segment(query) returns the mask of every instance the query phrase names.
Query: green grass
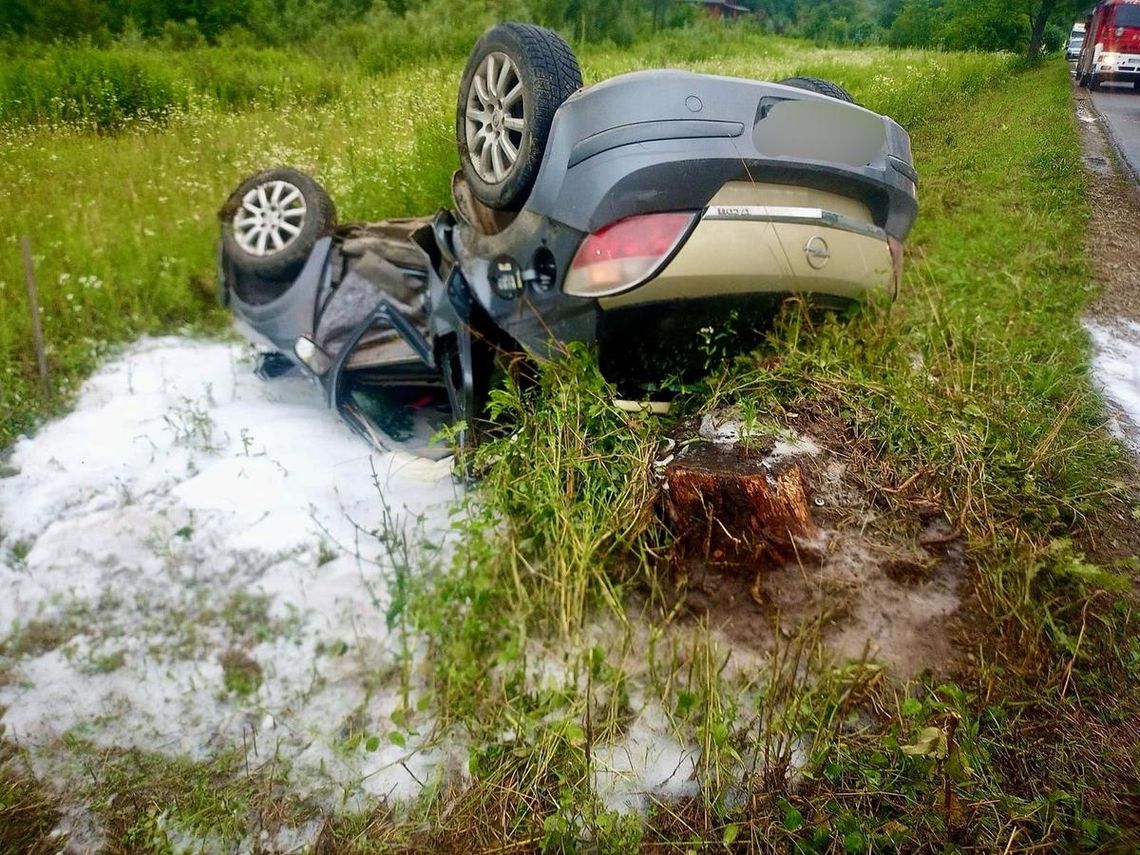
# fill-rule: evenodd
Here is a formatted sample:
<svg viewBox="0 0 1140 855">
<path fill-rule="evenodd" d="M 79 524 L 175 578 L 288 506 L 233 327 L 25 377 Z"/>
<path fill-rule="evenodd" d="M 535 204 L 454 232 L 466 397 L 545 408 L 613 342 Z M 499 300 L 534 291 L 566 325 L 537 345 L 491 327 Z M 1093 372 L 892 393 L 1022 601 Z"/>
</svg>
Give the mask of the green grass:
<svg viewBox="0 0 1140 855">
<path fill-rule="evenodd" d="M 218 656 L 218 660 L 223 669 L 223 684 L 226 690 L 240 697 L 247 697 L 256 693 L 262 682 L 263 678 L 261 666 L 245 652 L 239 649 L 228 649 Z"/>
<path fill-rule="evenodd" d="M 37 855 L 54 851 L 49 836 L 59 819 L 56 800 L 35 777 L 24 754 L 6 740 L 0 740 L 0 851 L 25 853 Z M 4 727 L 0 724 L 0 737 Z"/>
<path fill-rule="evenodd" d="M 519 844 L 567 852 L 586 837 L 602 852 L 639 846 L 819 851 L 1092 849 L 1127 840 L 1136 798 L 1136 738 L 1127 725 L 1140 713 L 1140 646 L 1122 641 L 1136 635 L 1129 565 L 1084 556 L 1091 533 L 1128 512 L 1130 467 L 1101 428 L 1102 410 L 1088 383 L 1088 342 L 1078 320 L 1093 291 L 1082 249 L 1087 213 L 1067 79 L 1060 63 L 1016 72 L 1009 57 L 914 52 L 807 50 L 799 43 L 701 31 L 666 36 L 626 52 L 589 50 L 581 57 L 588 82 L 634 68 L 672 65 L 766 79 L 808 72 L 838 80 L 868 106 L 898 117 L 912 131 L 922 204 L 901 301 L 822 321 L 790 306 L 760 353 L 718 370 L 687 401 L 688 412 L 733 403 L 783 428 L 795 411 L 831 418 L 866 455 L 862 485 L 888 518 L 922 504 L 942 507 L 967 540 L 971 659 L 951 683 L 892 684 L 873 662 L 827 662 L 813 626 L 784 643 L 760 674 L 723 671 L 726 653 L 701 627 L 671 627 L 657 609 L 668 541 L 653 513 L 647 463 L 666 424 L 617 414 L 588 353 L 545 369 L 535 390 L 505 389 L 495 399 L 521 436 L 485 446 L 474 465 L 484 474 L 454 563 L 441 568 L 404 533 L 387 543 L 403 569 L 389 623 L 430 638 L 431 705 L 443 723 L 463 727 L 473 746 L 467 787 L 430 789 L 404 816 L 386 810 L 331 818 L 324 837 L 333 852 Z M 211 99 L 111 136 L 61 124 L 0 131 L 0 296 L 1 446 L 66 405 L 77 384 L 110 349 L 143 333 L 219 330 L 226 319 L 212 304 L 213 211 L 242 176 L 272 162 L 305 167 L 327 183 L 345 219 L 426 212 L 447 200 L 457 59 L 376 78 L 349 72 L 329 101 L 223 110 Z M 679 742 L 701 746 L 700 798 L 652 810 L 645 823 L 608 812 L 591 794 L 595 751 L 630 727 L 636 693 L 662 707 Z M 161 850 L 152 821 L 167 805 L 237 838 L 251 824 L 248 793 L 226 796 L 242 808 L 232 815 L 190 793 L 154 758 L 132 758 L 125 791 L 119 772 L 97 781 L 88 797 L 111 810 L 110 792 L 136 792 L 127 816 L 106 815 L 120 846 Z M 24 233 L 34 242 L 53 380 L 51 395 L 37 393 L 17 241 Z M 256 693 L 258 679 L 235 656 L 231 692 Z M 796 787 L 783 776 L 801 735 L 807 744 Z M 562 676 L 551 682 L 536 673 L 555 650 L 561 654 Z M 254 598 L 232 604 L 235 621 L 264 614 Z M 733 770 L 757 754 L 769 758 L 741 781 Z"/>
<path fill-rule="evenodd" d="M 272 828 L 283 819 L 300 824 L 317 816 L 316 808 L 284 793 L 281 788 L 287 769 L 273 756 L 253 767 L 236 754 L 223 754 L 201 763 L 142 751 L 99 748 L 73 735 L 64 738 L 72 755 L 83 760 L 87 783 L 85 795 L 87 803 L 108 834 L 100 850 L 110 853 L 169 853 L 186 851 L 188 836 L 206 848 L 227 851 L 254 848 L 261 828 Z"/>
</svg>

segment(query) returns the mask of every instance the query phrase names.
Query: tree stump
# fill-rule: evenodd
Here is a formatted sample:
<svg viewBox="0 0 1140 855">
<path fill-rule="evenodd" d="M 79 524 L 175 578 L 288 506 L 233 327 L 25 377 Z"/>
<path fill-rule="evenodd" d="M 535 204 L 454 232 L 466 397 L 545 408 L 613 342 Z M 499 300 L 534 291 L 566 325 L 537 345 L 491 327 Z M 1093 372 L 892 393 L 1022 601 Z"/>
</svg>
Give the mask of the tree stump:
<svg viewBox="0 0 1140 855">
<path fill-rule="evenodd" d="M 811 516 L 809 501 L 810 486 L 801 463 L 794 457 L 773 459 L 735 447 L 726 448 L 701 443 L 690 446 L 664 468 L 663 513 L 673 537 L 679 559 L 739 565 L 757 573 L 751 589 L 753 598 L 759 601 L 759 572 L 807 556 L 820 557 L 820 533 Z"/>
</svg>

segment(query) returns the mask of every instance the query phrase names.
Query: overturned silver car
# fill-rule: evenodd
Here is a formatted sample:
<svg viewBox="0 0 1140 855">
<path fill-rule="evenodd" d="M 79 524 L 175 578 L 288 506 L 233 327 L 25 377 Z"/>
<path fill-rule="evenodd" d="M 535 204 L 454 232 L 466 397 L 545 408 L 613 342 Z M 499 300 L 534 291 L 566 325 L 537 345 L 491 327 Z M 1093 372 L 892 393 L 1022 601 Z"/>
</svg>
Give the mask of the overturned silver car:
<svg viewBox="0 0 1140 855">
<path fill-rule="evenodd" d="M 790 294 L 807 294 L 822 302 L 849 301 L 875 289 L 897 295 L 905 239 L 917 215 L 916 182 L 908 135 L 896 122 L 861 107 L 838 85 L 803 76 L 773 83 L 668 70 L 630 73 L 584 88 L 574 53 L 558 35 L 531 24 L 493 26 L 475 45 L 459 87 L 456 133 L 461 168 L 453 178 L 453 207 L 426 218 L 338 225 L 329 195 L 312 179 L 292 169 L 271 169 L 245 180 L 223 207 L 219 266 L 222 298 L 252 337 L 277 354 L 265 367 L 298 366 L 318 379 L 329 402 L 357 429 L 381 446 L 423 448 L 425 434 L 448 420 L 479 426 L 494 377 L 511 355 L 550 356 L 571 340 L 595 345 L 603 372 L 632 401 L 654 397 L 665 379 L 699 369 L 700 329 L 719 328 L 731 317 L 740 347 L 754 346 L 775 306 Z"/>
</svg>

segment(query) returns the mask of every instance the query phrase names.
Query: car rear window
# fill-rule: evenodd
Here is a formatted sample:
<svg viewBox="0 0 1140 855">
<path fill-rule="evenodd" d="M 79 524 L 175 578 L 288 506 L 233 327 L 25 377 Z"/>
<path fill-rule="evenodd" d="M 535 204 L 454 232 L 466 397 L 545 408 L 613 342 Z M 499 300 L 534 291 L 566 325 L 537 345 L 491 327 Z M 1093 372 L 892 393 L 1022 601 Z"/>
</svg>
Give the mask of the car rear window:
<svg viewBox="0 0 1140 855">
<path fill-rule="evenodd" d="M 1130 5 L 1126 6 L 1116 6 L 1113 17 L 1113 26 L 1120 27 L 1140 27 L 1140 5 Z"/>
</svg>

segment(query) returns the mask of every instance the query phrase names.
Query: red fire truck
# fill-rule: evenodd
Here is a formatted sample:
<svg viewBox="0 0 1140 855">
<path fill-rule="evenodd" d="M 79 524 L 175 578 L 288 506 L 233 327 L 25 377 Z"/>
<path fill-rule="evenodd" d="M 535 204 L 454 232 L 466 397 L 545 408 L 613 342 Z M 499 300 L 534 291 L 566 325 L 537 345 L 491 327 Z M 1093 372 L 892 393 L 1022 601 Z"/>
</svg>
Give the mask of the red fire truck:
<svg viewBox="0 0 1140 855">
<path fill-rule="evenodd" d="M 1078 61 L 1076 75 L 1079 84 L 1096 91 L 1104 81 L 1132 82 L 1135 88 L 1140 88 L 1140 0 L 1105 0 L 1096 4 L 1089 16 L 1084 41 Z"/>
</svg>

